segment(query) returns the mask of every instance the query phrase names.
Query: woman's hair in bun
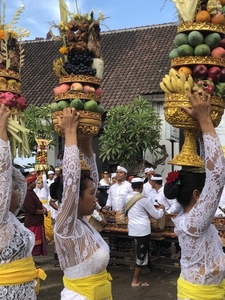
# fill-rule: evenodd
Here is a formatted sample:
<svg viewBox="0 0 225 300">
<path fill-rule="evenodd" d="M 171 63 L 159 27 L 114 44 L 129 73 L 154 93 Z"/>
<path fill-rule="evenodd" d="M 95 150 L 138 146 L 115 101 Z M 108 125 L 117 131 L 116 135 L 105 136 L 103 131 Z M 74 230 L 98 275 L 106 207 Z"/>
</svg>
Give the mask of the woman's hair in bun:
<svg viewBox="0 0 225 300">
<path fill-rule="evenodd" d="M 165 197 L 169 199 L 173 199 L 176 198 L 179 203 L 184 207 L 187 207 L 190 203 L 192 194 L 195 189 L 199 190 L 201 192 L 204 186 L 205 182 L 205 173 L 199 173 L 183 171 L 179 171 L 179 176 L 178 180 L 169 184 L 166 183 L 164 186 L 164 191 Z"/>
</svg>

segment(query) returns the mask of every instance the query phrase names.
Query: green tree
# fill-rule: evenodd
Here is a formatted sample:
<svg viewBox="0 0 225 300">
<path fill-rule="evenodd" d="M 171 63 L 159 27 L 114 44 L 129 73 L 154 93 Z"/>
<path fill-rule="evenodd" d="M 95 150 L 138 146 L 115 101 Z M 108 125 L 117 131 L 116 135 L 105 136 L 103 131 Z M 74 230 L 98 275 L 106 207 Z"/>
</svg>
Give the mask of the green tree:
<svg viewBox="0 0 225 300">
<path fill-rule="evenodd" d="M 139 97 L 133 100 L 130 104 L 124 105 L 118 105 L 108 111 L 103 132 L 100 137 L 100 157 L 103 161 L 112 160 L 119 164 L 126 166 L 128 168 L 135 164 L 140 153 L 144 154 L 142 165 L 143 167 L 144 165 L 145 154 L 147 149 L 153 154 L 157 155 L 163 150 L 159 143 L 161 136 L 161 125 L 162 121 L 160 117 L 152 106 L 151 103 L 139 96 Z"/>
<path fill-rule="evenodd" d="M 54 127 L 52 123 L 52 114 L 49 103 L 45 103 L 38 107 L 32 104 L 27 107 L 27 108 L 23 113 L 24 120 L 26 128 L 27 128 L 31 131 L 28 134 L 28 142 L 31 150 L 36 148 L 37 144 L 35 137 L 37 138 L 41 138 L 45 139 L 52 140 L 51 144 L 49 145 L 53 145 L 56 143 L 53 139 Z"/>
</svg>

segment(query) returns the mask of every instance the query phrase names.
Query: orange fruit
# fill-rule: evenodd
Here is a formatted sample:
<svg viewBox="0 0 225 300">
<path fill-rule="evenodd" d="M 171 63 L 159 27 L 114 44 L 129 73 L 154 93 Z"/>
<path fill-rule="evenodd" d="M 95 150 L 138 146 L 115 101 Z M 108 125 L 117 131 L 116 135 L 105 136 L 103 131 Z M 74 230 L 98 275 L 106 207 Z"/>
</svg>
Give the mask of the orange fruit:
<svg viewBox="0 0 225 300">
<path fill-rule="evenodd" d="M 216 24 L 220 24 L 224 25 L 225 23 L 225 18 L 223 14 L 220 13 L 211 17 L 211 23 Z"/>
<path fill-rule="evenodd" d="M 208 11 L 206 10 L 202 10 L 198 12 L 195 17 L 196 22 L 209 22 L 211 21 L 211 17 Z"/>
<path fill-rule="evenodd" d="M 186 76 L 190 74 L 191 75 L 192 75 L 192 71 L 189 67 L 183 66 L 184 67 L 180 67 L 178 70 L 178 75 L 181 70 L 182 70 Z"/>
</svg>

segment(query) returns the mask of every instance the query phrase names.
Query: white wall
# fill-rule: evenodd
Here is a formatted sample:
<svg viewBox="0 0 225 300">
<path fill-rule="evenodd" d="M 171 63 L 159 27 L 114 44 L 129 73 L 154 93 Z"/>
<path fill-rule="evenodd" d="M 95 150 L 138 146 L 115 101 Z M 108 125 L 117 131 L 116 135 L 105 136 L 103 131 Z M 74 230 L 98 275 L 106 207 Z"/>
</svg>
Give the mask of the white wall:
<svg viewBox="0 0 225 300">
<path fill-rule="evenodd" d="M 165 145 L 169 156 L 163 164 L 157 166 L 156 171 L 155 169 L 156 173 L 157 173 L 161 174 L 164 179 L 168 175 L 166 174 L 172 170 L 172 165 L 168 165 L 170 164 L 166 163 L 172 159 L 172 143 L 168 140 L 165 139 L 165 130 L 166 122 L 164 116 L 163 101 L 163 97 L 160 98 L 154 98 L 148 100 L 152 101 L 152 103 L 153 107 L 159 115 L 162 121 L 161 132 L 161 136 L 160 145 Z M 146 160 L 153 164 L 156 159 L 157 158 L 153 155 L 148 151 L 147 150 L 146 156 Z M 174 156 L 178 154 L 179 152 L 179 145 L 178 143 L 174 143 Z M 174 170 L 178 169 L 179 171 L 180 167 L 178 166 L 173 166 Z"/>
</svg>

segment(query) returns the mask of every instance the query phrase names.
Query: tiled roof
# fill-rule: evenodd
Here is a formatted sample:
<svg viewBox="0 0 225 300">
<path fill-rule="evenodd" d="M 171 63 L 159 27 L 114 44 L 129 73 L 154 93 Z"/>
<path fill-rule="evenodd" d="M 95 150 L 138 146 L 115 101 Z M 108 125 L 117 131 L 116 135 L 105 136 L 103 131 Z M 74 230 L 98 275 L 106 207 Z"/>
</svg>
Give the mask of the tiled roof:
<svg viewBox="0 0 225 300">
<path fill-rule="evenodd" d="M 159 84 L 164 74 L 168 72 L 170 64 L 168 56 L 169 52 L 173 47 L 173 40 L 176 33 L 176 23 L 164 24 L 113 31 L 101 32 L 101 49 L 104 60 L 104 70 L 102 86 L 103 90 L 102 102 L 106 109 L 108 109 L 118 104 L 131 102 L 137 95 L 158 94 L 162 94 Z M 37 40 L 24 43 L 25 55 L 25 63 L 22 69 L 22 91 L 28 102 L 36 105 L 40 105 L 45 102 L 53 102 L 53 88 L 58 85 L 58 79 L 53 71 L 52 64 L 53 60 L 61 55 L 57 52 L 61 45 L 61 41 L 45 40 Z"/>
</svg>

